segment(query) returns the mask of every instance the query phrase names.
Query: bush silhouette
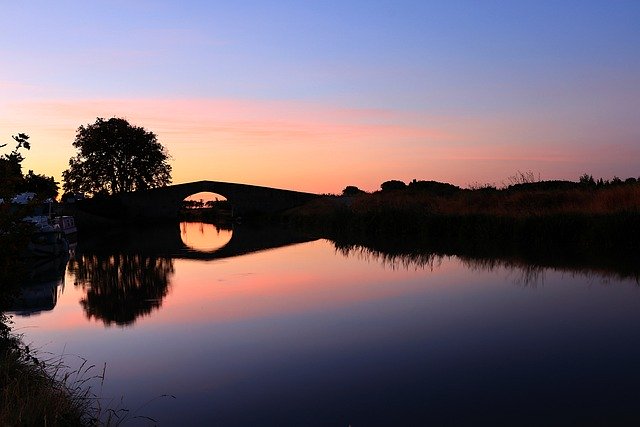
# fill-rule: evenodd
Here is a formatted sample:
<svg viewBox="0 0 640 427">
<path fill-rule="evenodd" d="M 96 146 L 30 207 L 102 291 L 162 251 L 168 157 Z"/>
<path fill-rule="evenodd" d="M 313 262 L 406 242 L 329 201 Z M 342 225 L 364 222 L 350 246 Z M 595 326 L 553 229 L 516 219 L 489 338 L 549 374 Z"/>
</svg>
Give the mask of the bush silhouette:
<svg viewBox="0 0 640 427">
<path fill-rule="evenodd" d="M 396 180 L 390 180 L 382 183 L 381 186 L 382 191 L 386 191 L 401 190 L 406 188 L 406 184 L 402 181 Z"/>
</svg>

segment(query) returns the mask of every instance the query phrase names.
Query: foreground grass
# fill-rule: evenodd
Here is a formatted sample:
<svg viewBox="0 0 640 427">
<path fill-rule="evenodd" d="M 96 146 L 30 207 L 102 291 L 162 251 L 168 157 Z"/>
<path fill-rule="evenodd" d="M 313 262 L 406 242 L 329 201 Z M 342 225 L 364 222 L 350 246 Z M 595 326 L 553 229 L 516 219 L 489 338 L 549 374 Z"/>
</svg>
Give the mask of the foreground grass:
<svg viewBox="0 0 640 427">
<path fill-rule="evenodd" d="M 91 401 L 88 397 L 88 390 L 72 389 L 65 380 L 56 378 L 57 368 L 42 362 L 30 354 L 30 349 L 21 345 L 19 338 L 5 334 L 2 339 L 0 355 L 0 425 L 7 426 L 80 426 L 92 424 L 91 420 L 86 416 Z"/>
</svg>

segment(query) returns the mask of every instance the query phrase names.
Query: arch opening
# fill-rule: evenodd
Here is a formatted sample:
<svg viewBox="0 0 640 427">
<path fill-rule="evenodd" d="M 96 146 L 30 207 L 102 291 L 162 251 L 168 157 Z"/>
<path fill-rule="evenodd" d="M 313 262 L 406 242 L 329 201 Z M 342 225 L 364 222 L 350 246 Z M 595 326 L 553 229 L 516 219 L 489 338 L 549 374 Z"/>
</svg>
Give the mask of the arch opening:
<svg viewBox="0 0 640 427">
<path fill-rule="evenodd" d="M 206 191 L 193 194 L 183 199 L 180 209 L 180 220 L 196 221 L 199 220 L 210 222 L 223 223 L 230 221 L 233 217 L 233 206 L 229 200 L 224 196 L 216 193 Z"/>
</svg>

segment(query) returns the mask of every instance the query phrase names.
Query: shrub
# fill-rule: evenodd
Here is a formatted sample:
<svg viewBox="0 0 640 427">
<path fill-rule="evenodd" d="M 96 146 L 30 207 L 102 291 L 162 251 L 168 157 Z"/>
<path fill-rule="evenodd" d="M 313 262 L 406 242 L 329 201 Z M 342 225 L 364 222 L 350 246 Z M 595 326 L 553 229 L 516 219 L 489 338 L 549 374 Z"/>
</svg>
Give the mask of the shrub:
<svg viewBox="0 0 640 427">
<path fill-rule="evenodd" d="M 390 180 L 382 183 L 381 186 L 382 191 L 401 190 L 406 188 L 406 184 L 402 181 L 396 180 Z"/>
</svg>

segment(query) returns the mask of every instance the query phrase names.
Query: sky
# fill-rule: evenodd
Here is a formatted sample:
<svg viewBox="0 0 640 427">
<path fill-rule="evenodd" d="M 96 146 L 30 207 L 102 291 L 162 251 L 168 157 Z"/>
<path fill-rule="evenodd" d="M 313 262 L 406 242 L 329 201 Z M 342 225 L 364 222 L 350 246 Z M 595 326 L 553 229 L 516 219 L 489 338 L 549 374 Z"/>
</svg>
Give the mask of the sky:
<svg viewBox="0 0 640 427">
<path fill-rule="evenodd" d="M 338 193 L 349 184 L 371 192 L 387 180 L 435 180 L 464 186 L 489 183 L 500 185 L 519 172 L 531 172 L 542 179 L 577 179 L 585 172 L 597 177 L 640 177 L 640 1 L 502 1 L 354 0 L 120 1 L 0 1 L 0 143 L 12 142 L 11 136 L 23 131 L 31 136 L 32 147 L 23 167 L 58 179 L 76 152 L 72 144 L 78 127 L 95 122 L 96 118 L 121 117 L 156 134 L 171 156 L 174 183 L 207 180 L 236 182 L 322 193 Z"/>
</svg>

